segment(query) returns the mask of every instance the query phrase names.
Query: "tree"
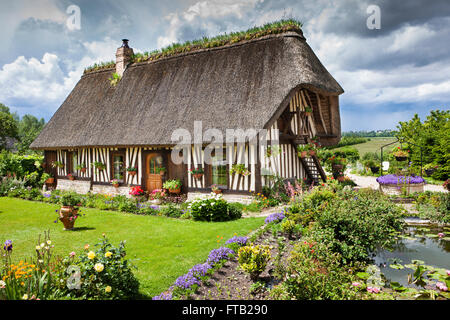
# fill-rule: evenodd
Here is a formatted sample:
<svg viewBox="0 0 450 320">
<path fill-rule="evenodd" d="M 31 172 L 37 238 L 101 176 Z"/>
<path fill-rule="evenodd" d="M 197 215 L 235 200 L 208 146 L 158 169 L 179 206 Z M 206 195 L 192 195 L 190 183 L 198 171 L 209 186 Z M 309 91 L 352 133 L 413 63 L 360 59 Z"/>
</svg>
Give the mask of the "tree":
<svg viewBox="0 0 450 320">
<path fill-rule="evenodd" d="M 398 126 L 399 131 L 397 137 L 407 143 L 409 141 L 422 147 L 422 157 L 423 165 L 430 163 L 438 165 L 438 170 L 431 176 L 435 179 L 442 180 L 448 179 L 450 172 L 450 111 L 444 111 L 436 110 L 431 112 L 423 124 L 416 113 L 410 121 L 404 122 L 400 122 Z M 411 151 L 410 160 L 415 167 L 420 166 L 420 148 L 413 145 L 407 145 Z"/>
<path fill-rule="evenodd" d="M 17 122 L 9 112 L 0 111 L 0 150 L 5 148 L 6 146 L 6 139 L 9 138 L 17 138 L 18 132 Z"/>
<path fill-rule="evenodd" d="M 18 125 L 18 135 L 19 141 L 16 145 L 17 149 L 20 154 L 28 153 L 30 151 L 29 146 L 36 138 L 38 136 L 45 125 L 45 121 L 42 117 L 39 121 L 35 116 L 29 115 L 24 115 L 20 121 Z"/>
</svg>

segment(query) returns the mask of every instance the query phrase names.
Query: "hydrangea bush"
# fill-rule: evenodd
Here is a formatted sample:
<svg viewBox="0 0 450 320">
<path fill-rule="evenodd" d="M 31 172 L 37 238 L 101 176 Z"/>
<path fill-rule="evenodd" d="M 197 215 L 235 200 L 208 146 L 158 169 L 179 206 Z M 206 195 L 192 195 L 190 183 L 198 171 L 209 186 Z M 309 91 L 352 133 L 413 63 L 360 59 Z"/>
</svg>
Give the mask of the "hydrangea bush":
<svg viewBox="0 0 450 320">
<path fill-rule="evenodd" d="M 196 199 L 189 203 L 188 208 L 194 220 L 201 221 L 227 221 L 231 220 L 238 219 L 242 216 L 242 212 L 235 206 L 229 205 L 227 201 L 223 198 L 221 194 L 210 193 L 210 195 L 204 198 L 200 198 Z"/>
</svg>

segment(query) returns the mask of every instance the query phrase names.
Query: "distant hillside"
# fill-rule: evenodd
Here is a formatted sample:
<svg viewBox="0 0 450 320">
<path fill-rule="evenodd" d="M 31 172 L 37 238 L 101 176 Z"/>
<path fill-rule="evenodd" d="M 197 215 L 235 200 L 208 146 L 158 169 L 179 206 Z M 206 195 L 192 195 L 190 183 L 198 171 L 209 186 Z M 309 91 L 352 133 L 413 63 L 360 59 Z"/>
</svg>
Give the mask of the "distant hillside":
<svg viewBox="0 0 450 320">
<path fill-rule="evenodd" d="M 383 130 L 379 130 L 373 131 L 375 130 L 369 131 L 351 131 L 343 132 L 342 135 L 344 137 L 394 137 L 397 132 L 398 131 L 387 129 Z"/>
</svg>

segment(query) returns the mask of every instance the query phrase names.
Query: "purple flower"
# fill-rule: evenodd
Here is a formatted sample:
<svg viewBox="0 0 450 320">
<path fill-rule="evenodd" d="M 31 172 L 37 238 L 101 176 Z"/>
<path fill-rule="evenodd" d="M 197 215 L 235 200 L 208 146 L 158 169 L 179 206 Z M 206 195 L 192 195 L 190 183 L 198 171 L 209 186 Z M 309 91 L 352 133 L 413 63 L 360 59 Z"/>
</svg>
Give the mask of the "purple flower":
<svg viewBox="0 0 450 320">
<path fill-rule="evenodd" d="M 194 277 L 191 273 L 188 273 L 184 275 L 179 277 L 175 282 L 175 286 L 180 288 L 183 289 L 190 289 L 192 286 L 201 284 L 200 283 L 200 281 Z"/>
<path fill-rule="evenodd" d="M 206 263 L 202 264 L 200 264 L 196 265 L 189 270 L 188 274 L 190 274 L 194 277 L 199 280 L 206 275 L 211 268 L 212 268 L 210 264 Z"/>
<path fill-rule="evenodd" d="M 405 184 L 403 183 L 410 184 L 417 184 L 424 183 L 425 181 L 422 177 L 418 176 L 399 176 L 392 174 L 378 177 L 376 180 L 379 184 Z"/>
<path fill-rule="evenodd" d="M 265 220 L 265 222 L 266 224 L 274 222 L 277 223 L 281 221 L 285 218 L 285 216 L 284 214 L 280 212 L 281 213 L 275 213 L 268 216 L 267 217 Z"/>
<path fill-rule="evenodd" d="M 242 237 L 234 236 L 225 242 L 225 244 L 229 244 L 236 243 L 240 245 L 241 246 L 245 246 L 247 244 L 248 238 L 246 237 Z"/>
<path fill-rule="evenodd" d="M 214 265 L 218 263 L 223 260 L 228 260 L 229 256 L 235 254 L 235 253 L 232 249 L 225 247 L 220 247 L 220 248 L 212 250 L 209 255 L 207 259 L 207 263 L 211 265 Z"/>
<path fill-rule="evenodd" d="M 12 240 L 6 240 L 4 244 L 4 247 L 3 247 L 5 251 L 12 251 L 13 247 L 12 242 Z"/>
<path fill-rule="evenodd" d="M 168 294 L 162 293 L 160 295 L 156 296 L 153 297 L 152 300 L 172 300 L 172 293 L 166 293 Z"/>
</svg>

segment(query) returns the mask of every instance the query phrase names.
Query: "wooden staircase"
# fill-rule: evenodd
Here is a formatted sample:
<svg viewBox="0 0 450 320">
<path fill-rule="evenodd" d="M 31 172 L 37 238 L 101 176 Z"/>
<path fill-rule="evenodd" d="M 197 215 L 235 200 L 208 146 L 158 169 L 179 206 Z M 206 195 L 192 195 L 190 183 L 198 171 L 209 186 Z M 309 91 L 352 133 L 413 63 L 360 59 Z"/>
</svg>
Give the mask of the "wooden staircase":
<svg viewBox="0 0 450 320">
<path fill-rule="evenodd" d="M 320 182 L 320 178 L 323 182 L 326 182 L 326 175 L 321 165 L 319 160 L 316 155 L 312 155 L 314 156 L 308 156 L 304 158 L 299 157 L 301 161 L 307 175 L 309 184 L 315 183 L 313 184 L 317 186 Z"/>
</svg>

